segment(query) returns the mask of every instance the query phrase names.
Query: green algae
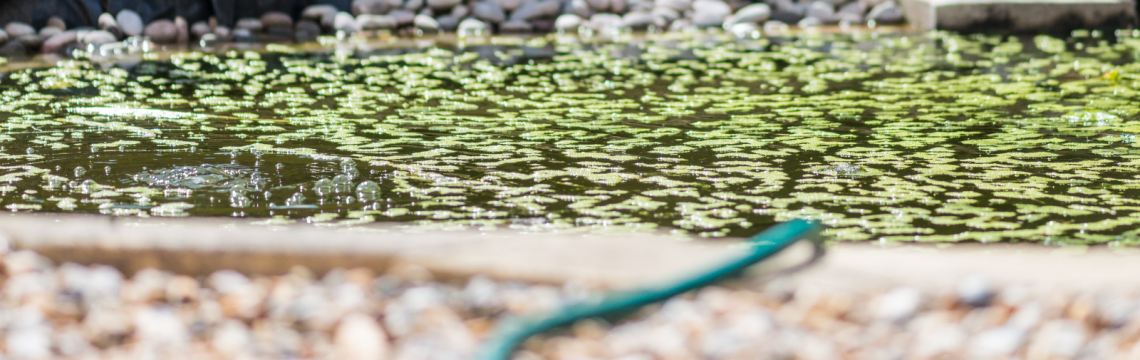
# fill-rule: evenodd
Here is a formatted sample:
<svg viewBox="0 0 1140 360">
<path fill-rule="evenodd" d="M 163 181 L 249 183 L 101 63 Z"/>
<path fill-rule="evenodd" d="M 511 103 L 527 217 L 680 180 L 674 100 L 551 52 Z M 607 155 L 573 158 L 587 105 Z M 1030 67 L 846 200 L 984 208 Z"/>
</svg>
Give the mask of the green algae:
<svg viewBox="0 0 1140 360">
<path fill-rule="evenodd" d="M 476 45 L 306 53 L 278 45 L 268 52 L 184 53 L 167 60 L 115 65 L 76 59 L 50 68 L 13 71 L 0 80 L 0 190 L 3 206 L 10 211 L 91 212 L 125 216 L 213 216 L 262 217 L 261 224 L 308 222 L 320 226 L 352 226 L 381 221 L 409 221 L 430 226 L 653 230 L 671 229 L 703 236 L 750 235 L 754 228 L 794 218 L 820 219 L 833 240 L 894 242 L 1029 241 L 1056 244 L 1140 244 L 1134 228 L 1140 220 L 1139 66 L 1140 34 L 1126 33 L 1066 38 L 970 36 L 947 33 L 900 35 L 871 33 L 802 35 L 741 39 L 716 34 L 660 35 L 616 41 L 558 36 Z"/>
</svg>

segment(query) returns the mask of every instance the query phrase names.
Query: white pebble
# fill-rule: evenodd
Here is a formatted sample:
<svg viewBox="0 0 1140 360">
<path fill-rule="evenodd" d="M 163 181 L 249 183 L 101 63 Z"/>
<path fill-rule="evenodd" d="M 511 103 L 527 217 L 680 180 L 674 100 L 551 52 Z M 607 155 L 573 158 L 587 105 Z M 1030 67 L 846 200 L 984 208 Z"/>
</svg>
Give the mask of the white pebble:
<svg viewBox="0 0 1140 360">
<path fill-rule="evenodd" d="M 896 321 L 904 319 L 911 316 L 919 309 L 921 298 L 921 293 L 917 290 L 913 288 L 902 287 L 894 289 L 880 297 L 876 313 L 876 317 L 880 319 Z"/>
<path fill-rule="evenodd" d="M 336 352 L 336 358 L 348 360 L 376 360 L 389 358 L 389 348 L 387 336 L 381 326 L 370 316 L 358 313 L 352 313 L 345 316 L 337 327 L 334 340 Z"/>
</svg>

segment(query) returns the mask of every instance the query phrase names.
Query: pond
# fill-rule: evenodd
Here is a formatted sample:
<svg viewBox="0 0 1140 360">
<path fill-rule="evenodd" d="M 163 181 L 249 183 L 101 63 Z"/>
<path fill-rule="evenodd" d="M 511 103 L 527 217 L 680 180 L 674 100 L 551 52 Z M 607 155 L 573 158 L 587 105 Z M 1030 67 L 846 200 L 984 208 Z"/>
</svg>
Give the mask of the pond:
<svg viewBox="0 0 1140 360">
<path fill-rule="evenodd" d="M 389 220 L 435 226 L 574 228 L 680 232 L 707 237 L 748 236 L 775 222 L 802 217 L 822 220 L 836 241 L 931 242 L 994 241 L 1130 245 L 1140 242 L 1140 150 L 1138 34 L 1133 31 L 1113 33 L 1078 31 L 1067 37 L 860 32 L 840 34 L 816 33 L 741 37 L 720 33 L 659 34 L 603 38 L 554 35 L 532 38 L 497 38 L 478 43 L 438 42 L 407 48 L 346 48 L 309 52 L 273 45 L 266 51 L 182 52 L 163 60 L 104 63 L 80 59 L 5 73 L 0 83 L 1 206 L 12 211 L 103 213 L 119 216 L 244 216 L 261 223 L 309 222 L 325 226 L 349 226 Z"/>
</svg>

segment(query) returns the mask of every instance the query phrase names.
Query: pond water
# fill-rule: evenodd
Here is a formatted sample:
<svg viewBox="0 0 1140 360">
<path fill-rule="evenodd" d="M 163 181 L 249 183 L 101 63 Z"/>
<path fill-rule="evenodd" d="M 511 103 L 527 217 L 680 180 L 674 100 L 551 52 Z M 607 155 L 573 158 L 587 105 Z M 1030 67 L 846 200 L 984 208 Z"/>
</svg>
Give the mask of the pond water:
<svg viewBox="0 0 1140 360">
<path fill-rule="evenodd" d="M 634 229 L 651 231 L 667 229 L 709 237 L 749 235 L 777 221 L 803 217 L 823 220 L 833 240 L 897 242 L 1015 241 L 1128 245 L 1140 242 L 1135 229 L 1140 220 L 1140 98 L 1139 37 L 1134 33 L 1077 32 L 1068 37 L 850 33 L 738 38 L 723 34 L 650 35 L 614 40 L 571 37 L 501 38 L 479 45 L 449 43 L 401 49 L 346 49 L 307 53 L 274 46 L 269 51 L 187 52 L 162 60 L 110 64 L 79 60 L 5 73 L 0 81 L 0 190 L 3 208 L 13 211 L 105 213 L 120 216 L 245 216 L 263 223 L 308 222 L 339 227 L 389 221 L 452 226 Z"/>
</svg>

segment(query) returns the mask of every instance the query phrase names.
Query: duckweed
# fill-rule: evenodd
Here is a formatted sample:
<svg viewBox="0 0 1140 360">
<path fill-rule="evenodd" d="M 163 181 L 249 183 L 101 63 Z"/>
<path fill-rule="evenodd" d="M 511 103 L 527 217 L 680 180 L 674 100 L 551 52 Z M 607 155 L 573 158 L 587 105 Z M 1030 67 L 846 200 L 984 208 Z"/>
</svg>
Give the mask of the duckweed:
<svg viewBox="0 0 1140 360">
<path fill-rule="evenodd" d="M 1140 240 L 1140 147 L 1134 140 L 1140 132 L 1140 33 L 1124 32 L 1094 37 L 1012 37 L 934 33 L 905 35 L 876 33 L 804 34 L 744 40 L 716 34 L 656 35 L 607 40 L 552 35 L 523 42 L 501 38 L 483 45 L 437 43 L 410 49 L 343 48 L 310 53 L 279 46 L 268 52 L 182 53 L 168 60 L 110 64 L 80 59 L 45 68 L 10 71 L 0 81 L 0 203 L 10 211 L 82 212 L 129 216 L 234 216 L 269 225 L 304 221 L 320 226 L 353 226 L 386 220 L 447 227 L 531 227 L 649 231 L 665 229 L 705 236 L 748 235 L 760 227 L 793 218 L 815 218 L 831 227 L 826 233 L 836 241 L 923 242 L 995 241 L 1132 245 Z"/>
</svg>

